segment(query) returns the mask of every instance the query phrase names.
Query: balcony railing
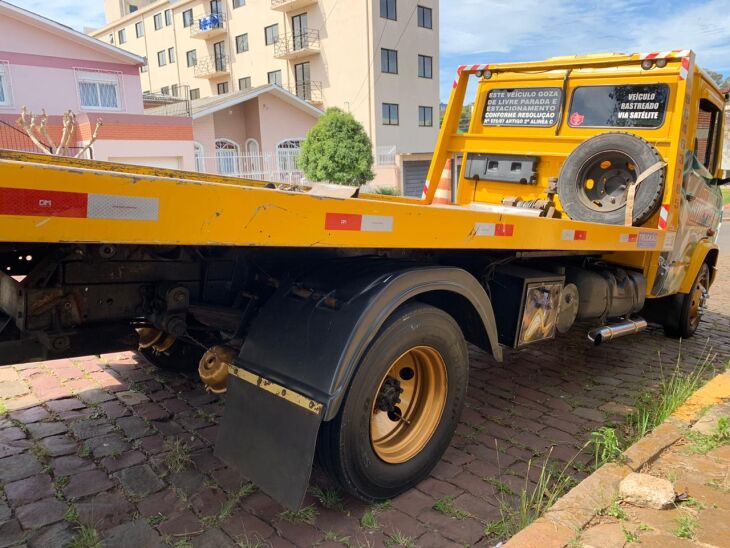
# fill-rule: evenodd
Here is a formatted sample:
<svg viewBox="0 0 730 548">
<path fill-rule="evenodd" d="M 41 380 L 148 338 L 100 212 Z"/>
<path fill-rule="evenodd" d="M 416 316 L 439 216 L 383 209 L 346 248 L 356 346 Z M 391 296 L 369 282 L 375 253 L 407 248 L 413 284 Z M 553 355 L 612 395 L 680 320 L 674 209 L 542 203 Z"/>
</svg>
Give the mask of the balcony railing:
<svg viewBox="0 0 730 548">
<path fill-rule="evenodd" d="M 213 78 L 226 75 L 230 72 L 230 65 L 228 55 L 223 55 L 221 56 L 209 57 L 203 58 L 198 60 L 194 68 L 194 76 L 197 78 Z"/>
<path fill-rule="evenodd" d="M 320 37 L 319 30 L 307 29 L 301 32 L 284 34 L 279 36 L 274 45 L 274 57 L 281 59 L 294 59 L 314 54 L 320 52 Z"/>
<path fill-rule="evenodd" d="M 322 95 L 322 83 L 317 81 L 308 81 L 306 82 L 299 82 L 289 86 L 288 90 L 293 94 L 309 102 L 320 104 L 323 102 Z"/>
<path fill-rule="evenodd" d="M 298 10 L 307 6 L 317 3 L 318 0 L 271 0 L 271 9 L 279 11 L 286 12 L 294 10 Z"/>
<path fill-rule="evenodd" d="M 226 13 L 221 11 L 208 14 L 202 17 L 197 18 L 190 27 L 190 36 L 194 38 L 203 39 L 208 39 L 227 33 L 227 18 Z"/>
<path fill-rule="evenodd" d="M 192 115 L 190 95 L 190 87 L 187 85 L 180 85 L 177 84 L 149 92 L 143 92 L 143 102 L 146 114 L 189 117 Z"/>
</svg>

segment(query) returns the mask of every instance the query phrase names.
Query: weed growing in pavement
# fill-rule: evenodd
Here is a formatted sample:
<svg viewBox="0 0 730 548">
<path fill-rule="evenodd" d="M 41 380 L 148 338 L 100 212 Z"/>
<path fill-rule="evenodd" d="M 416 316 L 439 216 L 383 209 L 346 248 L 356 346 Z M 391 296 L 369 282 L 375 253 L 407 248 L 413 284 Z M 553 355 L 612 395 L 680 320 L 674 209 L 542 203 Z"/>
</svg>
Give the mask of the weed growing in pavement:
<svg viewBox="0 0 730 548">
<path fill-rule="evenodd" d="M 79 531 L 70 542 L 68 545 L 69 548 L 94 548 L 101 547 L 102 545 L 101 539 L 96 529 L 83 525 L 79 527 Z"/>
<path fill-rule="evenodd" d="M 337 532 L 331 531 L 326 532 L 324 537 L 324 541 L 337 543 L 349 546 L 349 542 L 350 538 L 349 536 L 341 536 L 336 533 Z"/>
<path fill-rule="evenodd" d="M 0 401 L 0 416 L 2 416 L 9 412 L 6 404 L 4 402 Z"/>
<path fill-rule="evenodd" d="M 245 534 L 236 539 L 236 546 L 240 548 L 269 548 L 273 545 L 262 538 L 257 534 L 255 534 L 251 537 Z"/>
<path fill-rule="evenodd" d="M 730 444 L 730 425 L 727 417 L 721 417 L 718 421 L 713 431 L 708 435 L 693 431 L 688 431 L 686 436 L 690 443 L 686 448 L 687 452 L 695 454 L 705 454 L 710 451 L 724 445 Z"/>
<path fill-rule="evenodd" d="M 626 513 L 620 505 L 620 501 L 616 498 L 610 505 L 602 509 L 598 513 L 598 515 L 603 516 L 607 516 L 612 517 L 618 520 L 625 521 L 629 519 L 628 515 Z"/>
<path fill-rule="evenodd" d="M 639 526 L 639 530 L 643 532 L 650 531 L 654 530 L 653 529 L 652 527 L 645 523 L 641 523 Z"/>
<path fill-rule="evenodd" d="M 642 438 L 663 422 L 703 384 L 705 376 L 711 370 L 715 355 L 707 350 L 691 372 L 687 373 L 681 368 L 682 360 L 681 353 L 677 358 L 673 371 L 668 376 L 660 362 L 660 381 L 656 388 L 646 390 L 640 394 L 634 406 L 635 410 L 629 415 L 625 425 L 619 429 L 608 427 L 604 427 L 592 433 L 591 442 L 594 452 L 596 469 L 607 462 L 614 461 L 622 455 L 623 451 Z"/>
<path fill-rule="evenodd" d="M 310 491 L 313 496 L 317 499 L 324 508 L 335 510 L 342 510 L 343 508 L 342 499 L 337 490 L 333 489 L 322 489 L 318 487 L 313 487 Z"/>
<path fill-rule="evenodd" d="M 540 469 L 540 474 L 536 483 L 531 485 L 529 476 L 532 465 L 532 459 L 528 463 L 528 467 L 525 476 L 525 487 L 519 494 L 519 499 L 515 505 L 508 503 L 503 495 L 501 495 L 500 510 L 500 519 L 486 524 L 485 529 L 485 534 L 504 540 L 512 536 L 529 525 L 544 514 L 559 498 L 573 487 L 575 480 L 566 472 L 570 468 L 575 457 L 561 469 L 555 469 L 549 461 L 552 453 L 552 449 L 546 457 Z"/>
<path fill-rule="evenodd" d="M 168 469 L 174 473 L 180 472 L 192 464 L 192 460 L 190 454 L 190 450 L 186 443 L 179 439 L 169 439 L 165 441 L 165 448 L 168 452 L 165 457 L 164 462 Z"/>
<path fill-rule="evenodd" d="M 155 527 L 160 524 L 166 521 L 167 517 L 160 513 L 157 514 L 149 517 L 148 517 L 146 521 L 150 526 Z"/>
<path fill-rule="evenodd" d="M 411 537 L 403 535 L 400 531 L 397 531 L 388 537 L 384 543 L 387 548 L 392 548 L 396 546 L 406 548 L 415 548 L 416 545 L 414 539 Z"/>
<path fill-rule="evenodd" d="M 235 492 L 230 494 L 218 513 L 213 515 L 207 516 L 201 519 L 201 522 L 208 528 L 216 527 L 229 518 L 232 514 L 239 502 L 257 491 L 257 487 L 252 483 L 248 483 L 242 486 Z"/>
<path fill-rule="evenodd" d="M 695 530 L 697 526 L 697 520 L 692 516 L 687 515 L 681 517 L 676 520 L 678 526 L 673 532 L 674 535 L 680 538 L 691 539 L 694 537 Z"/>
<path fill-rule="evenodd" d="M 484 478 L 484 481 L 495 487 L 495 488 L 499 494 L 504 495 L 514 496 L 515 495 L 514 491 L 510 487 L 510 486 L 500 480 L 493 478 Z"/>
<path fill-rule="evenodd" d="M 47 449 L 43 446 L 39 444 L 36 444 L 32 447 L 31 452 L 37 459 L 39 461 L 44 464 L 50 462 L 50 454 Z"/>
<path fill-rule="evenodd" d="M 367 510 L 360 520 L 360 524 L 362 528 L 370 530 L 378 529 L 380 526 L 378 522 L 376 514 L 373 510 Z"/>
<path fill-rule="evenodd" d="M 64 515 L 64 521 L 71 523 L 76 523 L 79 518 L 77 511 L 74 505 L 70 505 Z"/>
<path fill-rule="evenodd" d="M 174 547 L 175 548 L 193 548 L 193 545 L 189 538 L 184 538 L 175 542 Z"/>
<path fill-rule="evenodd" d="M 622 526 L 622 530 L 624 537 L 626 543 L 638 543 L 640 542 L 639 537 L 635 532 L 633 532 Z"/>
<path fill-rule="evenodd" d="M 282 518 L 291 523 L 303 523 L 311 525 L 315 523 L 318 512 L 312 504 L 297 511 L 285 511 L 280 514 Z"/>
<path fill-rule="evenodd" d="M 447 516 L 461 520 L 470 516 L 471 515 L 467 512 L 457 508 L 454 503 L 454 496 L 445 496 L 441 498 L 433 505 L 433 509 Z"/>
<path fill-rule="evenodd" d="M 598 430 L 591 433 L 591 443 L 593 444 L 595 461 L 595 468 L 597 469 L 602 465 L 608 462 L 618 459 L 622 453 L 622 448 L 615 429 L 610 427 L 603 427 Z"/>
</svg>

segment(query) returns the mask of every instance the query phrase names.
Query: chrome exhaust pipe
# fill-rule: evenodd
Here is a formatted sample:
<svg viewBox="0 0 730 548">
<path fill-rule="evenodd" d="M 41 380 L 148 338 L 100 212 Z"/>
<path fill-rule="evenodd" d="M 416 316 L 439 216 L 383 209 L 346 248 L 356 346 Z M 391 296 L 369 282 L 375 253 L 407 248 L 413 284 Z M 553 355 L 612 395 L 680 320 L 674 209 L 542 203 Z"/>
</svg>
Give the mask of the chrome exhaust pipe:
<svg viewBox="0 0 730 548">
<path fill-rule="evenodd" d="M 622 322 L 610 325 L 603 326 L 593 329 L 588 332 L 588 339 L 597 346 L 604 342 L 639 332 L 643 330 L 648 326 L 647 321 L 641 318 L 629 319 Z"/>
</svg>

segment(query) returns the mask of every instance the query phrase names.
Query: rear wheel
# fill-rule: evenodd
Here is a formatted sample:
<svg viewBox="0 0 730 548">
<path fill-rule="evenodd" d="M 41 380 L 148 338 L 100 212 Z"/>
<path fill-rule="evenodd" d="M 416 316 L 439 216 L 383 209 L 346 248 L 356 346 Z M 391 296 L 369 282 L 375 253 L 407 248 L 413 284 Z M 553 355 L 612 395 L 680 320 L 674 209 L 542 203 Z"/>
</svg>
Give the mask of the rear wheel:
<svg viewBox="0 0 730 548">
<path fill-rule="evenodd" d="M 679 316 L 675 324 L 664 326 L 665 332 L 668 336 L 686 338 L 691 337 L 696 331 L 699 325 L 701 319 L 710 282 L 710 272 L 708 264 L 704 263 L 701 267 L 696 277 L 691 290 L 688 294 L 682 296 L 682 300 L 680 308 Z"/>
<path fill-rule="evenodd" d="M 362 359 L 336 418 L 322 425 L 318 442 L 318 460 L 347 491 L 364 500 L 381 500 L 391 498 L 405 491 L 427 476 L 448 446 L 461 414 L 468 382 L 468 353 L 462 332 L 453 318 L 441 310 L 428 305 L 417 303 L 404 306 L 388 320 Z"/>
</svg>

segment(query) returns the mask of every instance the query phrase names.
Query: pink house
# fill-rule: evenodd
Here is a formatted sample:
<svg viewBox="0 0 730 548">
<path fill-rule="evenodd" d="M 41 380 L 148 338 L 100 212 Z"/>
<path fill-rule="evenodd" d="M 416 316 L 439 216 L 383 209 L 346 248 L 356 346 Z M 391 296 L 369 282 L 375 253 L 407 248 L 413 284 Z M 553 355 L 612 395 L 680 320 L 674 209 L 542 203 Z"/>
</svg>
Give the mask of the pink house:
<svg viewBox="0 0 730 548">
<path fill-rule="evenodd" d="M 88 144 L 98 118 L 103 119 L 103 126 L 92 148 L 92 158 L 100 160 L 191 170 L 195 170 L 192 120 L 188 117 L 155 116 L 144 113 L 139 71 L 144 59 L 33 13 L 0 0 L 0 148 L 37 151 L 15 124 L 23 105 L 38 115 L 44 108 L 49 116 L 49 132 L 53 141 L 58 142 L 61 132 L 62 113 L 70 109 L 76 113 L 79 127 L 73 143 L 76 148 Z"/>
</svg>

